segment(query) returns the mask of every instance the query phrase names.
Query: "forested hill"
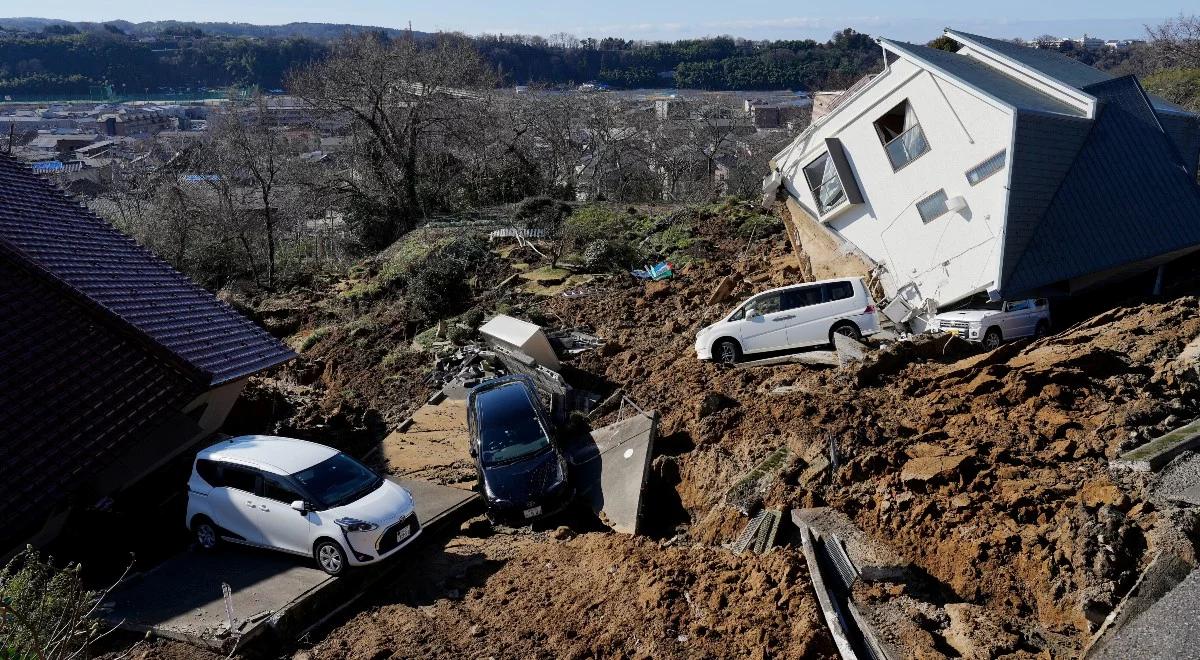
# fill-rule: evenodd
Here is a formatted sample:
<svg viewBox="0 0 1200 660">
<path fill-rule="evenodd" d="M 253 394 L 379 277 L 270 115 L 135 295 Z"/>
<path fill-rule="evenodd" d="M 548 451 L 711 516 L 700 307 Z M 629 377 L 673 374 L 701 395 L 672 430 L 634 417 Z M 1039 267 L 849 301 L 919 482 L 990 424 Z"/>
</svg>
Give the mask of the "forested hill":
<svg viewBox="0 0 1200 660">
<path fill-rule="evenodd" d="M 256 85 L 266 89 L 281 88 L 287 71 L 326 56 L 333 38 L 374 28 L 317 24 L 265 26 L 225 23 L 69 23 L 35 19 L 0 19 L 0 96 L 23 98 L 89 98 L 110 91 L 120 97 L 209 88 Z M 473 39 L 484 56 L 495 65 L 507 84 L 577 84 L 596 80 L 617 88 L 660 87 L 745 90 L 837 88 L 878 67 L 880 50 L 870 37 L 845 29 L 823 44 L 815 41 L 754 41 L 721 37 L 662 43 L 633 42 L 617 38 L 549 41 L 537 36 L 482 36 Z M 396 38 L 397 31 L 379 32 L 387 38 Z M 427 33 L 413 33 L 419 38 L 429 38 Z"/>
</svg>

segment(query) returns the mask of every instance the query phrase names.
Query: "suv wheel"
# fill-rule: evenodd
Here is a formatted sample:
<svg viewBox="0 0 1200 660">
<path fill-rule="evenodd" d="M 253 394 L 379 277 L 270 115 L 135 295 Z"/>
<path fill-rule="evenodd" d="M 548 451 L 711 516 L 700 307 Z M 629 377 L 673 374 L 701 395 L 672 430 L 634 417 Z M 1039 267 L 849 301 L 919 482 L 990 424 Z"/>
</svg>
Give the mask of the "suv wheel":
<svg viewBox="0 0 1200 660">
<path fill-rule="evenodd" d="M 216 549 L 220 543 L 220 538 L 217 530 L 214 524 L 206 518 L 201 517 L 196 520 L 193 525 L 193 530 L 196 542 L 203 551 L 211 551 Z"/>
<path fill-rule="evenodd" d="M 1035 327 L 1034 338 L 1037 339 L 1047 336 L 1049 333 L 1049 324 L 1045 319 L 1038 321 Z"/>
<path fill-rule="evenodd" d="M 999 328 L 993 327 L 988 329 L 983 338 L 982 344 L 985 349 L 989 351 L 994 350 L 1000 346 L 1002 342 L 1002 336 Z"/>
<path fill-rule="evenodd" d="M 714 354 L 718 363 L 726 365 L 731 365 L 740 361 L 742 356 L 741 349 L 737 342 L 728 339 L 724 339 L 717 342 L 714 348 Z"/>
<path fill-rule="evenodd" d="M 348 564 L 346 556 L 340 545 L 331 540 L 325 539 L 317 543 L 314 550 L 314 556 L 322 570 L 332 576 L 338 576 L 344 573 Z"/>
<path fill-rule="evenodd" d="M 853 322 L 844 322 L 831 329 L 830 336 L 830 344 L 834 343 L 833 335 L 839 334 L 850 338 L 858 342 L 862 342 L 862 335 L 860 330 Z"/>
</svg>

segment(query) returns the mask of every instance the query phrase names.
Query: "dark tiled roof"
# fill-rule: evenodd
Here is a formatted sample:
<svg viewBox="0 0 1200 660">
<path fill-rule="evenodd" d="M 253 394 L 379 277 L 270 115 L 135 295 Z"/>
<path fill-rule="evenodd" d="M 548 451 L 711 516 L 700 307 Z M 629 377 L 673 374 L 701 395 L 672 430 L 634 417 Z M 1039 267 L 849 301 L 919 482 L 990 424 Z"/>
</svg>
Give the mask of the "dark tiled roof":
<svg viewBox="0 0 1200 660">
<path fill-rule="evenodd" d="M 951 29 L 946 32 L 953 38 L 961 42 L 974 43 L 996 52 L 1027 67 L 1066 84 L 1080 89 L 1084 87 L 1112 79 L 1112 75 L 1051 50 L 1030 47 L 1010 42 L 972 34 Z"/>
<path fill-rule="evenodd" d="M 0 551 L 35 531 L 50 512 L 74 495 L 82 483 L 163 423 L 205 389 L 171 360 L 155 351 L 148 351 L 136 337 L 94 320 L 91 312 L 55 284 L 19 265 L 0 245 L 0 381 L 0 482 L 7 490 L 0 500 Z"/>
<path fill-rule="evenodd" d="M 1083 112 L 1072 106 L 1019 81 L 973 58 L 924 46 L 888 40 L 881 40 L 885 45 L 935 67 L 1020 110 L 1063 114 L 1075 116 L 1084 116 Z"/>
<path fill-rule="evenodd" d="M 1147 96 L 1131 75 L 1084 87 L 1084 91 L 1098 98 L 1101 105 L 1092 128 L 1028 244 L 1000 285 L 1002 296 L 1015 298 L 1072 278 L 1113 269 L 1200 245 L 1200 188 L 1184 168 L 1172 143 L 1160 128 Z"/>
<path fill-rule="evenodd" d="M 15 258 L 62 285 L 95 312 L 125 326 L 153 346 L 169 353 L 206 385 L 221 384 L 288 361 L 295 355 L 278 341 L 140 245 L 70 199 L 14 159 L 0 155 L 0 244 Z"/>
</svg>

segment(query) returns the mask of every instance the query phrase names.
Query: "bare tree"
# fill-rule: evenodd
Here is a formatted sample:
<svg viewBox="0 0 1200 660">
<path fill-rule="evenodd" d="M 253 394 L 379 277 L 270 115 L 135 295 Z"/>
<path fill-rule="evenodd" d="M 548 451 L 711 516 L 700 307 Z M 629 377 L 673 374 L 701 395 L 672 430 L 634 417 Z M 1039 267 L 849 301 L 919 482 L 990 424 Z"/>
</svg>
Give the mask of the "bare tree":
<svg viewBox="0 0 1200 660">
<path fill-rule="evenodd" d="M 1156 27 L 1147 26 L 1146 30 L 1150 39 L 1150 50 L 1157 62 L 1158 68 L 1200 68 L 1200 16 L 1193 15 L 1187 16 L 1181 14 L 1177 17 L 1168 20 Z"/>
<path fill-rule="evenodd" d="M 428 154 L 454 138 L 455 128 L 483 116 L 495 79 L 472 44 L 454 35 L 440 35 L 431 42 L 417 41 L 410 34 L 395 40 L 369 33 L 340 41 L 326 60 L 295 73 L 288 82 L 290 90 L 325 115 L 349 116 L 355 142 L 353 175 L 344 182 L 348 191 L 369 207 L 383 213 L 386 227 L 394 237 L 410 229 L 418 217 L 427 212 L 420 194 L 422 179 L 421 165 Z"/>
</svg>

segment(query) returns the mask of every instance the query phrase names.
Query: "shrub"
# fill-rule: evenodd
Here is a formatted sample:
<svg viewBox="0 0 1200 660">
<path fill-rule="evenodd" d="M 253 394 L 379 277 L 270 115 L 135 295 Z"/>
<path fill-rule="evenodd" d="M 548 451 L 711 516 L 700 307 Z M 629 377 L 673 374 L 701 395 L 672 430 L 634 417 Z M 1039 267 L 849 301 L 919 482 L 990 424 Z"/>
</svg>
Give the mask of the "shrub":
<svg viewBox="0 0 1200 660">
<path fill-rule="evenodd" d="M 759 214 L 744 219 L 740 224 L 737 230 L 737 235 L 743 239 L 760 238 L 774 235 L 782 231 L 784 227 L 782 222 L 778 217 Z"/>
<path fill-rule="evenodd" d="M 13 558 L 0 572 L 0 658 L 39 658 L 45 660 L 60 660 L 73 657 L 86 656 L 89 645 L 101 635 L 101 623 L 92 616 L 103 595 L 83 588 L 79 565 L 72 564 L 60 569 L 55 567 L 52 559 L 43 559 L 35 549 L 27 547 L 25 551 Z"/>
<path fill-rule="evenodd" d="M 332 330 L 332 326 L 321 326 L 312 331 L 302 342 L 298 351 L 302 353 L 307 351 L 323 338 L 329 335 Z"/>
</svg>

